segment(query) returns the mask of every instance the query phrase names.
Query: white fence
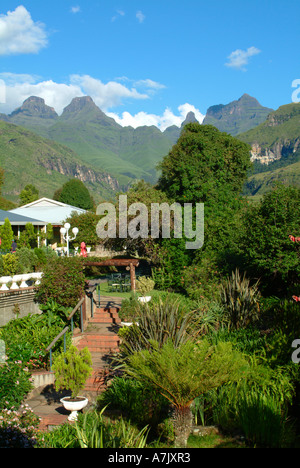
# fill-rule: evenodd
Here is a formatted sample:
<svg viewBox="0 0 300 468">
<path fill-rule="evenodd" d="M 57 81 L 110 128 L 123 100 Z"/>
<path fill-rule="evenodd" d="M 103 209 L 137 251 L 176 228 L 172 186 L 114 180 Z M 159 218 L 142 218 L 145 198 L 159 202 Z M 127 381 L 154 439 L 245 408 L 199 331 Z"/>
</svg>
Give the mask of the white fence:
<svg viewBox="0 0 300 468">
<path fill-rule="evenodd" d="M 43 274 L 42 272 L 34 272 L 31 273 L 19 275 L 0 277 L 0 291 L 12 291 L 27 288 L 31 286 L 40 284 L 40 280 Z"/>
</svg>

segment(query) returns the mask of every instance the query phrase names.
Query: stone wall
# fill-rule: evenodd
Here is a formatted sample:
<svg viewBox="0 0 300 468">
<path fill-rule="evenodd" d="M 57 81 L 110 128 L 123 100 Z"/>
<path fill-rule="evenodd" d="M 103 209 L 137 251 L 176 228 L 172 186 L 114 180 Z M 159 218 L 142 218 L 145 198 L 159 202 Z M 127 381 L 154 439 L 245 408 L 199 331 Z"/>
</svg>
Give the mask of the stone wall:
<svg viewBox="0 0 300 468">
<path fill-rule="evenodd" d="M 26 316 L 30 314 L 37 314 L 41 313 L 39 306 L 34 300 L 36 289 L 35 287 L 31 287 L 12 291 L 0 291 L 0 328 L 16 317 L 14 310 L 19 309 L 20 312 L 18 316 L 19 318 Z"/>
</svg>

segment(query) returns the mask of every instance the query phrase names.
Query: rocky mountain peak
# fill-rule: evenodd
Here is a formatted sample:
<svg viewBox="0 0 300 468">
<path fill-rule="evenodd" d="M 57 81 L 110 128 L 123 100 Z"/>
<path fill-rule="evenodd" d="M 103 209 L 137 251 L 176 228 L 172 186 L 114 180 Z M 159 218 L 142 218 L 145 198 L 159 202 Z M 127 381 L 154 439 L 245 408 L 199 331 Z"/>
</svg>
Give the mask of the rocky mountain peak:
<svg viewBox="0 0 300 468">
<path fill-rule="evenodd" d="M 64 109 L 63 113 L 76 113 L 81 111 L 86 108 L 91 109 L 98 109 L 96 105 L 90 96 L 83 96 L 81 97 L 77 97 L 72 99 L 71 103 Z"/>
<path fill-rule="evenodd" d="M 233 101 L 226 105 L 222 104 L 211 106 L 207 111 L 203 124 L 208 124 L 213 125 L 221 131 L 227 132 L 235 136 L 240 133 L 247 131 L 265 121 L 268 115 L 273 110 L 263 106 L 254 98 L 245 92 L 238 100 Z"/>
<path fill-rule="evenodd" d="M 36 96 L 32 96 L 27 98 L 20 107 L 10 114 L 10 117 L 19 116 L 24 115 L 22 116 L 37 117 L 47 119 L 57 119 L 58 115 L 55 110 L 51 107 L 46 105 L 44 99 Z"/>
<path fill-rule="evenodd" d="M 190 111 L 191 112 L 188 112 L 184 121 L 181 126 L 183 128 L 186 124 L 190 123 L 194 123 L 199 121 L 197 120 L 195 115 L 194 112 Z"/>
<path fill-rule="evenodd" d="M 63 120 L 75 121 L 79 120 L 82 122 L 87 121 L 85 122 L 91 121 L 99 123 L 104 126 L 115 126 L 119 127 L 115 120 L 105 115 L 105 113 L 98 107 L 90 96 L 75 97 L 68 106 L 64 108 L 61 118 Z"/>
</svg>

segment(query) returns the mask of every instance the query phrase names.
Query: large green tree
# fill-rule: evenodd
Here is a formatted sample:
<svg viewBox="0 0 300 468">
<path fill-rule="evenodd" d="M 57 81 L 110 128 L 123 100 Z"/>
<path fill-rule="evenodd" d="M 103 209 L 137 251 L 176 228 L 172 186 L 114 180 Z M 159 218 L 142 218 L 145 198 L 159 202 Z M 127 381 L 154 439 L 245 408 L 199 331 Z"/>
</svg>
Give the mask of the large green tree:
<svg viewBox="0 0 300 468">
<path fill-rule="evenodd" d="M 27 184 L 21 192 L 19 196 L 20 202 L 20 206 L 25 205 L 39 199 L 39 191 L 34 185 L 30 184 Z"/>
<path fill-rule="evenodd" d="M 250 204 L 244 215 L 243 232 L 240 246 L 244 261 L 244 266 L 253 276 L 261 278 L 261 283 L 270 294 L 278 295 L 285 292 L 289 285 L 299 284 L 300 267 L 298 245 L 291 242 L 289 236 L 299 236 L 300 232 L 299 222 L 300 212 L 300 189 L 292 186 L 285 186 L 281 183 L 276 183 L 272 190 L 263 196 L 259 204 Z"/>
<path fill-rule="evenodd" d="M 55 199 L 64 203 L 80 208 L 87 210 L 92 210 L 94 207 L 94 201 L 84 183 L 78 179 L 71 179 L 63 185 L 61 189 L 56 192 Z"/>
<path fill-rule="evenodd" d="M 222 132 L 210 125 L 201 125 L 197 123 L 190 123 L 185 126 L 178 141 L 160 164 L 161 176 L 158 182 L 157 188 L 165 193 L 170 200 L 183 204 L 188 203 L 204 203 L 204 244 L 202 249 L 188 251 L 189 260 L 183 265 L 195 264 L 200 265 L 209 259 L 212 269 L 217 269 L 218 265 L 228 265 L 228 260 L 235 269 L 235 257 L 240 234 L 241 216 L 246 201 L 241 196 L 242 187 L 247 177 L 248 170 L 251 166 L 250 155 L 250 147 L 228 134 Z M 177 284 L 181 276 L 177 275 Z M 202 282 L 201 276 L 198 282 Z"/>
<path fill-rule="evenodd" d="M 211 125 L 201 125 L 197 123 L 190 123 L 185 126 L 178 141 L 160 164 L 161 176 L 159 180 L 158 187 L 167 194 L 169 198 L 181 203 L 187 202 L 192 203 L 201 202 L 209 204 L 226 203 L 232 193 L 237 194 L 241 192 L 250 164 L 250 147 L 227 133 L 223 133 Z"/>
</svg>

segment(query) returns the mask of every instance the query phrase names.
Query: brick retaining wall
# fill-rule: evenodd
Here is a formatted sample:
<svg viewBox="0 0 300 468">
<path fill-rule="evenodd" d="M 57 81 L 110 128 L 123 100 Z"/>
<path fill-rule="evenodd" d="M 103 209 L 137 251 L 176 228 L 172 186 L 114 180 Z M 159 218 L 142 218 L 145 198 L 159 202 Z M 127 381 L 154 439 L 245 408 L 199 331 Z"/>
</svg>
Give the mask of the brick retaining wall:
<svg viewBox="0 0 300 468">
<path fill-rule="evenodd" d="M 40 309 L 38 304 L 34 302 L 36 290 L 35 286 L 23 289 L 11 291 L 0 291 L 0 327 L 4 325 L 16 317 L 14 310 L 16 304 L 20 307 L 20 312 L 19 317 L 23 317 L 30 314 L 37 314 L 41 313 Z"/>
</svg>

